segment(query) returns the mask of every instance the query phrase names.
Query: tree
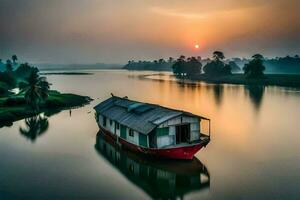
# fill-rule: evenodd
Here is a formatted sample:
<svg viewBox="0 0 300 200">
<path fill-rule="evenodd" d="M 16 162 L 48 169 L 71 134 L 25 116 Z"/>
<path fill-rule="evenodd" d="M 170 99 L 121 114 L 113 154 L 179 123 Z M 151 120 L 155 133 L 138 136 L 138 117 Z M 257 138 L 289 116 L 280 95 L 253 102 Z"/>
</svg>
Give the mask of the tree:
<svg viewBox="0 0 300 200">
<path fill-rule="evenodd" d="M 169 63 L 173 63 L 174 62 L 174 58 L 173 57 L 169 57 L 168 62 Z"/>
<path fill-rule="evenodd" d="M 200 63 L 202 61 L 202 57 L 201 56 L 197 56 L 197 59 Z"/>
<path fill-rule="evenodd" d="M 161 58 L 161 59 L 158 60 L 159 65 L 160 64 L 164 64 L 165 62 L 165 60 Z"/>
<path fill-rule="evenodd" d="M 208 62 L 203 68 L 204 73 L 208 75 L 212 75 L 216 76 L 225 75 L 231 74 L 231 66 L 229 65 L 225 65 L 225 62 L 224 64 L 223 60 L 225 57 L 223 53 L 224 52 L 216 51 L 214 52 L 213 53 L 213 60 Z"/>
<path fill-rule="evenodd" d="M 26 118 L 25 121 L 26 128 L 22 128 L 22 127 L 19 128 L 20 134 L 29 139 L 33 142 L 40 136 L 46 132 L 49 126 L 48 118 L 40 115 L 39 115 L 28 118 Z"/>
<path fill-rule="evenodd" d="M 245 64 L 244 69 L 243 67 L 244 73 L 245 75 L 250 78 L 255 78 L 262 77 L 264 74 L 265 66 L 263 65 L 264 57 L 260 54 L 256 54 L 252 56 L 252 60 L 249 63 Z"/>
<path fill-rule="evenodd" d="M 219 61 L 220 60 L 226 59 L 225 58 L 224 53 L 220 51 L 214 51 L 213 53 L 213 57 L 214 59 Z"/>
<path fill-rule="evenodd" d="M 8 72 L 12 72 L 13 70 L 13 68 L 11 60 L 8 59 L 6 62 L 6 71 Z"/>
<path fill-rule="evenodd" d="M 32 71 L 29 76 L 24 80 L 26 81 L 24 87 L 23 91 L 25 92 L 25 98 L 28 104 L 32 105 L 31 106 L 34 110 L 38 110 L 39 109 L 39 105 L 43 100 L 47 99 L 50 87 L 50 84 L 47 82 L 45 77 L 40 77 L 38 73 L 36 71 Z"/>
<path fill-rule="evenodd" d="M 202 73 L 201 72 L 202 63 L 198 61 L 197 58 L 193 57 L 190 57 L 185 60 L 185 56 L 180 56 L 177 60 L 172 66 L 173 72 L 174 74 L 181 77 L 184 76 L 191 76 Z"/>
<path fill-rule="evenodd" d="M 28 77 L 29 77 L 29 76 L 33 70 L 36 73 L 38 73 L 39 70 L 35 67 L 31 66 L 27 63 L 23 63 L 21 64 L 20 64 L 18 68 L 14 71 L 14 75 L 17 76 L 15 77 L 23 80 Z"/>
<path fill-rule="evenodd" d="M 225 64 L 223 68 L 222 69 L 222 73 L 223 75 L 227 75 L 231 74 L 232 68 L 230 64 Z"/>
<path fill-rule="evenodd" d="M 201 73 L 201 69 L 202 65 L 200 61 L 196 58 L 194 57 L 190 57 L 189 59 L 188 57 L 186 64 L 185 62 L 185 66 L 184 70 L 187 75 L 190 76 L 196 75 Z"/>
<path fill-rule="evenodd" d="M 16 62 L 18 59 L 16 55 L 13 55 L 12 58 L 13 63 L 16 64 Z"/>
<path fill-rule="evenodd" d="M 229 61 L 228 65 L 229 64 L 231 68 L 232 73 L 233 72 L 240 72 L 241 70 L 241 68 L 237 65 L 235 61 Z"/>
<path fill-rule="evenodd" d="M 179 76 L 183 76 L 184 74 L 185 57 L 186 56 L 180 56 L 172 66 L 173 72 L 175 75 Z"/>
</svg>

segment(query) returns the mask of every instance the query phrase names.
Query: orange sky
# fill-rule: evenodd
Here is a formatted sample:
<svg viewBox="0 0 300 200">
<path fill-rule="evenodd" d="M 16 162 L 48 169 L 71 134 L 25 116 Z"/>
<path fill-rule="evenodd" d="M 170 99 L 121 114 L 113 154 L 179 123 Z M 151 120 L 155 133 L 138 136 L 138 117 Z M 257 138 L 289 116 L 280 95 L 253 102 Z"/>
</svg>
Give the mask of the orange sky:
<svg viewBox="0 0 300 200">
<path fill-rule="evenodd" d="M 179 54 L 210 56 L 213 50 L 222 50 L 228 57 L 239 56 L 249 56 L 257 52 L 269 56 L 280 56 L 300 54 L 299 36 L 300 26 L 299 18 L 300 8 L 299 0 L 267 0 L 263 1 L 255 0 L 191 0 L 187 1 L 179 0 L 116 0 L 112 1 L 96 0 L 1 0 L 0 5 L 0 24 L 2 28 L 0 38 L 1 51 L 0 58 L 16 53 L 25 59 L 37 62 L 77 63 L 88 62 L 108 62 L 121 63 L 131 59 L 155 59 L 172 56 L 176 58 Z M 197 51 L 194 47 L 195 43 L 201 45 Z"/>
</svg>

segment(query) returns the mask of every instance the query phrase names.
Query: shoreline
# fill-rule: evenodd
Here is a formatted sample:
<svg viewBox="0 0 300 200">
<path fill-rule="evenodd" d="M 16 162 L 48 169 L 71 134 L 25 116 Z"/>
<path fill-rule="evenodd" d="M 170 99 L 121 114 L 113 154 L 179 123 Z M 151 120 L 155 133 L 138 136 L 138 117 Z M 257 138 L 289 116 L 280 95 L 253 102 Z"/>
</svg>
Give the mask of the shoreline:
<svg viewBox="0 0 300 200">
<path fill-rule="evenodd" d="M 93 73 L 87 72 L 40 72 L 40 75 L 93 75 Z"/>
<path fill-rule="evenodd" d="M 224 84 L 231 84 L 261 86 L 274 86 L 289 87 L 293 87 L 300 88 L 300 74 L 265 74 L 264 77 L 258 78 L 247 78 L 242 74 L 231 74 L 233 75 L 229 75 L 215 78 L 216 77 L 212 77 L 205 75 L 200 75 L 193 77 L 191 77 L 191 80 L 202 81 L 209 82 L 207 83 Z"/>
<path fill-rule="evenodd" d="M 203 74 L 194 76 L 192 77 L 186 77 L 183 79 L 178 78 L 174 75 L 170 76 L 176 78 L 175 80 L 153 79 L 147 77 L 150 76 L 156 75 L 161 77 L 161 73 L 156 73 L 158 74 L 144 75 L 140 75 L 139 77 L 143 79 L 162 81 L 168 81 L 181 82 L 181 80 L 186 81 L 192 81 L 191 83 L 195 81 L 206 82 L 204 83 L 215 84 L 232 84 L 236 85 L 255 86 L 272 86 L 287 87 L 300 88 L 300 74 L 267 74 L 263 76 L 265 77 L 259 78 L 247 78 L 242 74 L 234 74 L 225 76 L 217 77 L 208 76 Z"/>
<path fill-rule="evenodd" d="M 93 99 L 87 96 L 83 96 L 75 94 L 59 93 L 58 91 L 52 90 L 49 95 L 48 99 L 40 105 L 40 109 L 36 112 L 31 109 L 29 105 L 26 104 L 24 97 L 16 95 L 5 97 L 0 98 L 0 128 L 4 126 L 9 126 L 13 124 L 13 122 L 29 117 L 32 117 L 38 114 L 43 113 L 54 113 L 59 112 L 64 110 L 77 108 L 89 104 Z"/>
</svg>

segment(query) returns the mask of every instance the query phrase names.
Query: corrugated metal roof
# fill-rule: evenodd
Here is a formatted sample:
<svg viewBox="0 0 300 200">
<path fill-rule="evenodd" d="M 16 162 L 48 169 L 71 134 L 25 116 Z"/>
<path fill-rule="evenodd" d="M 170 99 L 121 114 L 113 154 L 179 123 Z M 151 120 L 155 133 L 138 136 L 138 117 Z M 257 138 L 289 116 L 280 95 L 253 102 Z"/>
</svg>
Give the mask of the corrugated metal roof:
<svg viewBox="0 0 300 200">
<path fill-rule="evenodd" d="M 177 116 L 184 115 L 201 118 L 202 117 L 186 112 L 172 109 L 153 104 L 143 103 L 137 101 L 133 101 L 126 98 L 122 98 L 115 96 L 113 96 L 94 107 L 95 110 L 102 115 L 107 117 L 117 122 L 141 133 L 146 134 L 150 133 L 153 129 L 162 123 Z"/>
</svg>

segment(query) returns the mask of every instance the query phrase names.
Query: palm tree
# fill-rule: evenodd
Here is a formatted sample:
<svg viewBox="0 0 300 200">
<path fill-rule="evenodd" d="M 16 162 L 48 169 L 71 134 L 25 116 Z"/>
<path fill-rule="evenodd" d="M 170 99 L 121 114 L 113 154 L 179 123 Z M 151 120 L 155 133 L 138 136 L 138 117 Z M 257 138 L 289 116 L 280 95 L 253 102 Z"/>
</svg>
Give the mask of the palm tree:
<svg viewBox="0 0 300 200">
<path fill-rule="evenodd" d="M 16 55 L 13 55 L 12 58 L 13 63 L 16 64 L 16 62 L 18 59 Z"/>
<path fill-rule="evenodd" d="M 22 91 L 26 92 L 25 93 L 25 98 L 28 104 L 30 104 L 34 110 L 38 110 L 40 102 L 44 100 L 48 97 L 49 89 L 50 89 L 50 85 L 47 81 L 45 77 L 40 77 L 38 73 L 36 71 L 32 71 L 29 76 L 29 77 L 25 79 L 26 82 Z"/>
<path fill-rule="evenodd" d="M 21 127 L 19 128 L 20 134 L 29 139 L 33 142 L 37 139 L 38 136 L 40 136 L 46 132 L 49 126 L 48 118 L 40 115 L 36 115 L 38 116 L 35 116 L 28 118 L 25 119 L 25 123 L 27 128 L 23 128 Z"/>
</svg>

